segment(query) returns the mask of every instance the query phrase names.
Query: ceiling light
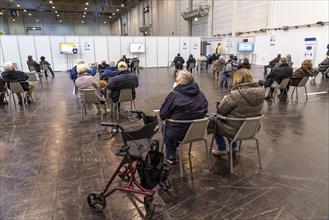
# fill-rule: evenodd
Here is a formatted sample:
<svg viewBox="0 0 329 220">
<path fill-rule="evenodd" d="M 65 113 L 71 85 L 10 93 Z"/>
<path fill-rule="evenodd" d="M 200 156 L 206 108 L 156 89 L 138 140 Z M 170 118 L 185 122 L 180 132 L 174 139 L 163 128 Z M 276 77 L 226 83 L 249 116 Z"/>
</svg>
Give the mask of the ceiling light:
<svg viewBox="0 0 329 220">
<path fill-rule="evenodd" d="M 30 16 L 33 14 L 29 13 L 29 17 Z"/>
<path fill-rule="evenodd" d="M 89 3 L 87 2 L 84 4 L 89 5 Z"/>
<path fill-rule="evenodd" d="M 55 13 L 58 13 L 58 11 L 55 11 Z"/>
<path fill-rule="evenodd" d="M 80 21 L 83 23 L 84 23 L 84 21 Z"/>
<path fill-rule="evenodd" d="M 112 17 L 113 16 L 109 16 L 110 20 Z"/>
<path fill-rule="evenodd" d="M 28 10 L 25 9 L 22 11 L 26 12 Z"/>
<path fill-rule="evenodd" d="M 86 10 L 88 10 L 88 8 L 83 8 Z"/>
<path fill-rule="evenodd" d="M 62 20 L 58 21 L 61 23 L 62 23 Z"/>
<path fill-rule="evenodd" d="M 57 17 L 59 17 L 59 14 L 57 14 Z"/>
<path fill-rule="evenodd" d="M 34 27 L 31 29 L 35 30 L 37 28 Z"/>
<path fill-rule="evenodd" d="M 48 2 L 51 4 L 54 2 L 50 1 Z"/>
<path fill-rule="evenodd" d="M 115 15 L 115 13 L 112 13 L 112 15 Z"/>
<path fill-rule="evenodd" d="M 119 10 L 120 9 L 116 9 L 117 13 Z"/>
<path fill-rule="evenodd" d="M 17 7 L 20 7 L 20 4 L 17 4 Z"/>
<path fill-rule="evenodd" d="M 11 20 L 14 22 L 15 22 L 15 19 Z"/>
<path fill-rule="evenodd" d="M 52 6 L 53 9 L 55 9 L 55 6 Z"/>
<path fill-rule="evenodd" d="M 104 21 L 104 24 L 106 24 L 106 21 Z"/>
<path fill-rule="evenodd" d="M 122 7 L 124 7 L 124 4 L 121 4 Z"/>
<path fill-rule="evenodd" d="M 36 20 L 36 22 L 39 22 L 39 20 Z"/>
<path fill-rule="evenodd" d="M 85 18 L 85 15 L 83 15 L 83 18 Z"/>
<path fill-rule="evenodd" d="M 83 13 L 86 14 L 86 12 Z"/>
</svg>

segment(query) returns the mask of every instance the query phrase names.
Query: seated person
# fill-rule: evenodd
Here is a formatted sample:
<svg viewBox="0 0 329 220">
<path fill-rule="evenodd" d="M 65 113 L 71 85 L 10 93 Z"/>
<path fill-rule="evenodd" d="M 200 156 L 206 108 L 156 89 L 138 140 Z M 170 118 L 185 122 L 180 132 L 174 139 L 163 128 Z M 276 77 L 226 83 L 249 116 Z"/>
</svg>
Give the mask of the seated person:
<svg viewBox="0 0 329 220">
<path fill-rule="evenodd" d="M 200 65 L 200 69 L 202 70 L 201 65 L 202 64 L 203 66 L 204 64 L 207 69 L 207 63 L 208 65 L 207 59 L 202 52 L 199 57 L 198 56 L 197 61 L 198 65 L 197 70 Z"/>
<path fill-rule="evenodd" d="M 132 89 L 133 99 L 135 99 L 136 95 L 135 88 L 138 87 L 138 82 L 139 84 L 138 78 L 136 75 L 129 72 L 127 64 L 124 62 L 119 62 L 118 67 L 119 75 L 113 77 L 109 84 L 108 83 L 108 88 L 111 92 L 110 96 L 114 104 L 118 102 L 121 89 Z"/>
<path fill-rule="evenodd" d="M 8 103 L 5 99 L 5 95 L 7 91 L 7 89 L 6 84 L 1 75 L 0 76 L 0 106 L 3 106 L 8 104 Z"/>
<path fill-rule="evenodd" d="M 217 59 L 214 63 L 213 61 L 213 75 L 217 74 L 216 75 L 217 79 L 219 76 L 219 72 L 220 74 L 223 70 L 225 66 L 225 60 L 222 58 Z"/>
<path fill-rule="evenodd" d="M 278 54 L 277 57 L 270 61 L 269 60 L 269 65 L 265 65 L 264 68 L 264 74 L 266 77 L 267 73 L 267 68 L 269 68 L 273 69 L 278 62 L 280 61 L 281 55 L 282 54 Z"/>
<path fill-rule="evenodd" d="M 161 120 L 171 119 L 180 120 L 191 120 L 204 118 L 207 112 L 208 102 L 202 91 L 199 88 L 198 84 L 194 80 L 193 75 L 188 72 L 184 70 L 180 70 L 177 74 L 176 81 L 177 86 L 174 89 L 165 99 L 160 109 L 160 116 Z M 164 137 L 164 141 L 166 145 L 166 161 L 170 164 L 176 164 L 176 149 L 179 145 L 179 141 L 182 141 L 188 129 L 189 125 L 187 124 L 172 124 L 171 125 L 169 121 L 166 125 L 166 132 Z"/>
<path fill-rule="evenodd" d="M 187 63 L 187 70 L 192 73 L 193 73 L 193 68 L 195 67 L 196 61 L 192 54 L 190 54 L 188 59 L 186 63 Z"/>
<path fill-rule="evenodd" d="M 250 70 L 251 68 L 251 64 L 249 63 L 249 59 L 247 58 L 243 58 L 242 62 L 243 63 L 239 64 L 238 69 L 245 68 Z"/>
<path fill-rule="evenodd" d="M 325 76 L 325 72 L 328 70 L 329 66 L 329 55 L 327 55 L 325 59 L 319 64 L 317 68 L 314 68 L 314 73 L 315 71 L 314 77 L 316 77 L 320 71 L 322 73 L 323 77 L 328 77 L 327 78 L 329 77 L 329 74 L 326 75 L 328 76 Z"/>
<path fill-rule="evenodd" d="M 32 56 L 30 54 L 28 57 L 27 64 L 30 71 L 31 71 L 30 69 L 31 65 L 35 70 L 36 72 L 40 72 L 41 71 L 40 66 L 40 64 L 33 60 Z"/>
<path fill-rule="evenodd" d="M 78 93 L 79 100 L 82 102 L 84 97 L 83 98 L 83 93 L 78 89 L 95 89 L 96 95 L 101 104 L 104 104 L 106 100 L 104 96 L 102 94 L 100 90 L 101 89 L 99 83 L 94 79 L 95 78 L 88 73 L 87 74 L 88 66 L 85 64 L 78 64 L 76 68 L 78 73 L 78 76 L 75 82 L 75 84 L 79 92 Z M 96 108 L 96 114 L 98 115 L 102 113 L 101 108 L 99 104 L 95 104 Z M 106 105 L 104 108 L 104 112 L 106 115 Z"/>
<path fill-rule="evenodd" d="M 234 118 L 256 117 L 261 115 L 261 111 L 263 106 L 265 93 L 265 89 L 258 86 L 257 82 L 253 82 L 253 76 L 249 69 L 242 68 L 242 69 L 236 71 L 233 76 L 233 88 L 229 92 L 220 102 L 217 106 L 217 113 L 227 117 Z M 227 155 L 227 150 L 225 142 L 224 137 L 228 138 L 229 142 L 233 139 L 243 122 L 239 122 L 227 120 L 218 120 L 217 123 L 218 128 L 215 134 L 215 139 L 219 149 L 212 150 L 212 155 L 217 156 L 223 155 Z M 233 142 L 233 152 L 237 151 L 237 144 Z"/>
<path fill-rule="evenodd" d="M 30 78 L 29 77 L 26 73 L 20 71 L 16 71 L 14 68 L 12 63 L 10 62 L 5 62 L 4 65 L 4 70 L 6 71 L 2 72 L 3 81 L 4 80 L 7 84 L 7 88 L 10 89 L 10 83 L 13 82 L 20 82 L 21 85 L 24 91 L 27 91 L 26 96 L 26 100 L 29 104 L 30 103 L 32 102 L 30 98 L 34 88 L 34 85 L 26 81 Z M 19 93 L 15 94 L 17 95 L 19 102 L 19 104 L 23 104 L 23 100 L 21 94 Z"/>
<path fill-rule="evenodd" d="M 298 69 L 294 72 L 290 79 L 290 86 L 298 86 L 298 85 L 303 78 L 303 77 L 308 76 L 312 77 L 314 73 L 313 74 L 312 61 L 310 60 L 304 60 L 302 64 L 302 67 Z"/>
<path fill-rule="evenodd" d="M 107 64 L 105 59 L 102 59 L 101 63 L 99 65 L 98 63 L 98 68 L 100 75 L 103 71 L 104 72 L 105 69 L 109 67 L 109 64 Z"/>
<path fill-rule="evenodd" d="M 78 77 L 77 66 L 74 66 L 70 71 L 70 78 L 71 78 L 74 83 L 77 78 Z M 91 69 L 87 69 L 87 73 L 93 76 L 95 76 L 97 71 L 97 66 L 93 66 Z M 85 61 L 83 59 L 79 59 L 77 63 L 79 64 L 77 65 L 81 64 L 85 64 Z"/>
<path fill-rule="evenodd" d="M 128 68 L 130 67 L 130 60 L 125 56 L 127 55 L 123 55 L 122 59 L 121 57 L 122 61 L 124 61 L 126 63 Z"/>
<path fill-rule="evenodd" d="M 293 69 L 291 66 L 290 68 L 286 58 L 284 57 L 283 56 L 280 60 L 280 65 L 272 71 L 271 72 L 266 78 L 266 80 L 259 80 L 259 85 L 266 87 L 264 88 L 270 87 L 270 89 L 269 94 L 264 98 L 267 100 L 272 101 L 273 97 L 274 90 L 280 85 L 283 79 L 291 77 L 293 73 Z"/>
<path fill-rule="evenodd" d="M 238 68 L 238 61 L 237 56 L 232 56 L 227 62 L 225 66 L 225 68 L 223 72 L 222 73 L 221 82 L 220 80 L 220 85 L 221 87 L 225 85 L 228 87 L 229 87 L 228 82 L 228 78 L 232 78 L 233 74 Z"/>
<path fill-rule="evenodd" d="M 179 52 L 176 57 L 175 57 L 173 62 L 175 63 L 175 68 L 177 72 L 177 70 L 181 70 L 183 69 L 183 65 L 185 62 L 184 58 L 182 57 L 181 56 Z"/>
<path fill-rule="evenodd" d="M 46 57 L 42 56 L 40 58 L 40 65 L 42 69 L 43 65 L 47 65 L 48 69 L 52 75 L 52 77 L 54 77 L 54 73 L 51 67 L 49 62 L 45 60 L 45 58 Z M 48 77 L 47 70 L 45 70 L 45 72 L 44 72 L 46 77 Z"/>
<path fill-rule="evenodd" d="M 118 73 L 118 69 L 115 62 L 113 61 L 111 61 L 109 67 L 106 68 L 101 74 L 100 78 L 105 81 L 108 82 L 108 79 L 111 77 L 117 76 L 119 72 Z"/>
<path fill-rule="evenodd" d="M 287 59 L 288 64 L 291 65 L 292 63 L 292 58 L 290 54 L 286 54 L 286 56 L 285 56 Z"/>
<path fill-rule="evenodd" d="M 136 55 L 132 58 L 131 63 L 131 72 L 136 71 L 136 66 L 138 65 L 139 67 L 139 62 L 140 62 Z M 137 70 L 139 74 L 139 69 L 137 69 Z"/>
</svg>

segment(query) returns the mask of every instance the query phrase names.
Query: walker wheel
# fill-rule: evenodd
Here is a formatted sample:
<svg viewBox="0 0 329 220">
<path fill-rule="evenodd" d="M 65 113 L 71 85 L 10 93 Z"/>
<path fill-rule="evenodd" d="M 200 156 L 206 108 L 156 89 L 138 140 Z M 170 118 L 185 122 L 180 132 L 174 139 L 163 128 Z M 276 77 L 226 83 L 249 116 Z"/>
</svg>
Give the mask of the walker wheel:
<svg viewBox="0 0 329 220">
<path fill-rule="evenodd" d="M 94 193 L 92 193 L 88 195 L 87 199 L 89 206 L 94 210 L 92 211 L 98 212 L 102 212 L 102 211 L 106 206 L 106 199 L 102 196 L 98 194 Z"/>
<path fill-rule="evenodd" d="M 159 184 L 162 190 L 168 191 L 171 187 L 172 186 L 172 182 L 169 176 L 168 176 L 164 178 Z"/>
<path fill-rule="evenodd" d="M 153 203 L 153 198 L 154 200 L 153 196 L 145 196 L 144 199 L 144 205 L 146 213 L 147 220 L 148 219 L 152 219 L 153 216 L 155 212 L 155 207 Z"/>
</svg>

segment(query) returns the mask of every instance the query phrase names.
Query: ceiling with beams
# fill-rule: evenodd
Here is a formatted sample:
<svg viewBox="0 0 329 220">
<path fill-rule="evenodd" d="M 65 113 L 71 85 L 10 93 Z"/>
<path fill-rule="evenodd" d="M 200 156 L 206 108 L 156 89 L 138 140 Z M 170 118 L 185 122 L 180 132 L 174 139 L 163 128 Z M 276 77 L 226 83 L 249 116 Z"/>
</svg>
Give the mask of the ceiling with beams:
<svg viewBox="0 0 329 220">
<path fill-rule="evenodd" d="M 51 0 L 0 0 L 0 16 L 15 17 L 15 11 L 17 16 L 24 17 L 40 18 L 55 19 L 92 19 L 96 20 L 100 18 L 104 18 L 106 17 L 109 19 L 115 20 L 142 1 L 143 0 Z"/>
</svg>

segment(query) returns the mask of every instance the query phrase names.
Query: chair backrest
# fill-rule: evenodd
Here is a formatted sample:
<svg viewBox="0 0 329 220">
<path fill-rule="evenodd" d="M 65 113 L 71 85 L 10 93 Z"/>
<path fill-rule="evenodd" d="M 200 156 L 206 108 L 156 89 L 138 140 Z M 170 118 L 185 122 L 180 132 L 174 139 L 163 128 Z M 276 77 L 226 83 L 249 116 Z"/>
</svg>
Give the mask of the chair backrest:
<svg viewBox="0 0 329 220">
<path fill-rule="evenodd" d="M 277 89 L 286 89 L 286 88 L 290 81 L 290 78 L 284 78 L 280 84 Z"/>
<path fill-rule="evenodd" d="M 175 120 L 169 119 L 165 120 L 168 121 L 172 123 L 185 124 L 190 124 L 189 128 L 182 142 L 182 143 L 191 142 L 204 139 L 204 134 L 205 136 L 207 126 L 209 121 L 209 117 L 207 117 L 202 119 L 188 120 Z"/>
<path fill-rule="evenodd" d="M 10 89 L 12 93 L 23 93 L 25 92 L 22 87 L 20 83 L 21 82 L 10 82 Z"/>
<path fill-rule="evenodd" d="M 119 102 L 132 101 L 133 101 L 132 89 L 121 89 L 119 97 Z"/>
<path fill-rule="evenodd" d="M 293 67 L 294 62 L 290 62 L 288 65 L 290 66 L 288 67 Z"/>
<path fill-rule="evenodd" d="M 29 77 L 29 81 L 38 81 L 39 80 L 35 73 L 36 72 L 32 72 L 28 73 Z"/>
<path fill-rule="evenodd" d="M 217 116 L 221 119 L 236 121 L 241 121 L 243 122 L 241 126 L 233 139 L 233 141 L 237 141 L 241 140 L 255 137 L 256 134 L 259 128 L 259 125 L 263 116 L 263 115 L 257 117 L 241 118 L 229 118 L 219 115 Z"/>
<path fill-rule="evenodd" d="M 303 78 L 298 85 L 298 87 L 302 87 L 305 86 L 309 78 L 309 76 L 307 76 L 303 77 Z"/>
<path fill-rule="evenodd" d="M 99 101 L 96 95 L 96 91 L 93 89 L 80 89 L 79 91 L 83 93 L 83 104 L 86 104 L 99 103 Z"/>
<path fill-rule="evenodd" d="M 34 66 L 28 66 L 29 71 L 32 72 L 36 72 L 36 68 L 35 70 Z"/>
<path fill-rule="evenodd" d="M 189 66 L 190 69 L 195 68 L 195 63 L 190 63 Z"/>
<path fill-rule="evenodd" d="M 138 68 L 139 66 L 139 62 L 134 62 L 133 65 L 134 68 Z"/>
<path fill-rule="evenodd" d="M 44 64 L 43 63 L 42 68 L 44 71 L 48 71 L 49 70 L 48 65 Z"/>
</svg>

